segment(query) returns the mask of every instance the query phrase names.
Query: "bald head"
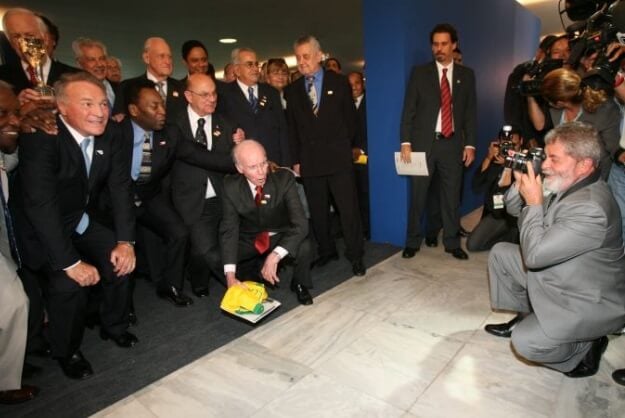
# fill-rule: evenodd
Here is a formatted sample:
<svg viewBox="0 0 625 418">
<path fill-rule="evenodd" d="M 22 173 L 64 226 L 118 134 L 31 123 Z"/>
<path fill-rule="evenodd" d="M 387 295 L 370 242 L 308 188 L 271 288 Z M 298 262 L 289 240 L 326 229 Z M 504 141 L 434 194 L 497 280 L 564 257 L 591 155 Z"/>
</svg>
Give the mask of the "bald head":
<svg viewBox="0 0 625 418">
<path fill-rule="evenodd" d="M 215 82 L 212 77 L 206 74 L 198 73 L 189 76 L 187 80 L 187 84 L 185 93 L 185 97 L 191 108 L 196 114 L 202 117 L 214 113 L 217 103 L 217 95 Z"/>
<path fill-rule="evenodd" d="M 261 144 L 253 140 L 244 140 L 234 147 L 233 152 L 233 156 L 236 168 L 243 175 L 253 184 L 256 186 L 264 186 L 267 177 L 268 167 L 268 163 L 265 150 Z"/>
<path fill-rule="evenodd" d="M 144 44 L 144 49 L 142 57 L 148 71 L 156 78 L 160 81 L 164 80 L 172 74 L 173 70 L 173 64 L 171 50 L 164 38 L 156 37 L 147 38 Z"/>
</svg>

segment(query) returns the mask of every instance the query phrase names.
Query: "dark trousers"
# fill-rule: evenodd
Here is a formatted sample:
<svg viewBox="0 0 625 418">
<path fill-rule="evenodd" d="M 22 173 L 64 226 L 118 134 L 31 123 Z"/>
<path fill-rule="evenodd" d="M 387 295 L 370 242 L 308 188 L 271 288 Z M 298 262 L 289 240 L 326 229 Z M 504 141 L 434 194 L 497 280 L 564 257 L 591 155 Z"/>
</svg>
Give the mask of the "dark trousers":
<svg viewBox="0 0 625 418">
<path fill-rule="evenodd" d="M 487 213 L 482 218 L 478 224 L 470 234 L 467 239 L 466 244 L 467 250 L 473 252 L 490 250 L 496 243 L 501 242 L 519 243 L 519 231 L 514 221 L 506 217 L 496 218 L 491 214 Z"/>
<path fill-rule="evenodd" d="M 43 335 L 44 311 L 44 301 L 42 293 L 42 285 L 46 276 L 40 271 L 36 271 L 24 266 L 18 270 L 18 274 L 23 284 L 24 290 L 29 299 L 28 326 L 26 352 L 38 351 L 46 346 L 46 342 Z"/>
<path fill-rule="evenodd" d="M 460 192 L 462 183 L 463 167 L 462 155 L 464 151 L 460 136 L 456 135 L 448 139 L 438 139 L 434 141 L 431 151 L 427 156 L 427 161 L 429 176 L 414 176 L 410 178 L 411 185 L 409 210 L 407 228 L 406 247 L 419 248 L 423 239 L 423 233 L 421 229 L 421 219 L 426 203 L 431 180 L 433 176 L 438 175 L 440 184 L 439 191 L 441 215 L 443 227 L 443 243 L 446 249 L 460 248 L 459 227 L 459 216 Z"/>
<path fill-rule="evenodd" d="M 183 288 L 186 256 L 189 234 L 187 228 L 175 209 L 169 197 L 163 192 L 143 202 L 141 206 L 137 207 L 136 214 L 137 223 L 159 237 L 156 240 L 148 234 L 138 235 L 145 241 L 139 243 L 144 249 L 151 278 L 157 286 L 161 288 L 174 287 L 179 290 Z"/>
<path fill-rule="evenodd" d="M 311 269 L 313 251 L 311 239 L 307 237 L 301 243 L 295 254 L 290 253 L 280 261 L 280 265 L 284 265 L 293 264 L 294 270 L 293 269 L 292 285 L 300 284 L 308 288 L 312 288 Z M 251 261 L 256 260 L 263 261 L 266 257 L 278 244 L 283 234 L 279 233 L 270 237 L 270 248 L 263 254 L 259 254 L 255 247 L 253 238 L 241 238 L 238 243 L 237 262 L 238 273 L 240 273 L 239 268 L 241 264 L 245 264 L 249 265 Z M 240 280 L 246 280 L 247 278 L 237 275 Z M 257 270 L 254 277 L 258 277 Z"/>
<path fill-rule="evenodd" d="M 364 165 L 354 164 L 354 171 L 360 214 L 362 224 L 363 234 L 366 238 L 370 238 L 370 214 L 369 191 L 369 174 L 368 165 Z"/>
<path fill-rule="evenodd" d="M 346 248 L 345 257 L 352 262 L 362 257 L 363 251 L 363 236 L 353 171 L 351 168 L 326 176 L 308 177 L 302 178 L 309 206 L 313 230 L 319 246 L 318 251 L 320 257 L 336 253 L 336 246 L 331 234 L 330 211 L 330 195 L 339 213 Z"/>
<path fill-rule="evenodd" d="M 110 257 L 111 252 L 116 245 L 115 237 L 113 232 L 92 220 L 83 235 L 74 235 L 73 244 L 80 254 L 81 259 L 97 268 L 100 276 L 100 281 L 97 286 L 102 288 L 102 298 L 100 306 L 100 316 L 101 326 L 104 331 L 114 336 L 120 335 L 128 329 L 129 300 L 128 276 L 118 277 L 114 272 Z M 49 339 L 53 356 L 59 358 L 64 358 L 70 356 L 80 348 L 83 336 L 89 288 L 80 286 L 63 271 L 47 269 L 44 290 L 47 301 L 49 324 Z"/>
<path fill-rule="evenodd" d="M 222 217 L 223 212 L 221 199 L 217 197 L 204 200 L 204 206 L 199 220 L 189 227 L 190 240 L 190 254 L 189 271 L 191 284 L 194 289 L 208 287 L 209 279 L 211 276 L 225 284 L 225 280 L 221 258 L 221 250 L 219 238 L 219 227 Z"/>
</svg>

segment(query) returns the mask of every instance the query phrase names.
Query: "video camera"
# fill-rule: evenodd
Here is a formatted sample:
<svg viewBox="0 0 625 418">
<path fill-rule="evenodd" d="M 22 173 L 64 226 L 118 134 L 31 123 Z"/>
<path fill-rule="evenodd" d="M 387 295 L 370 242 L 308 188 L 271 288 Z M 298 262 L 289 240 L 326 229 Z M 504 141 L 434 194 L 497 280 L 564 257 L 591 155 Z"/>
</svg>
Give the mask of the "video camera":
<svg viewBox="0 0 625 418">
<path fill-rule="evenodd" d="M 525 74 L 526 74 L 533 78 L 531 80 L 523 81 L 518 86 L 519 93 L 524 96 L 539 96 L 541 93 L 541 87 L 544 76 L 550 72 L 563 66 L 564 62 L 562 59 L 551 59 L 547 58 L 540 62 L 532 60 L 525 63 Z"/>
</svg>

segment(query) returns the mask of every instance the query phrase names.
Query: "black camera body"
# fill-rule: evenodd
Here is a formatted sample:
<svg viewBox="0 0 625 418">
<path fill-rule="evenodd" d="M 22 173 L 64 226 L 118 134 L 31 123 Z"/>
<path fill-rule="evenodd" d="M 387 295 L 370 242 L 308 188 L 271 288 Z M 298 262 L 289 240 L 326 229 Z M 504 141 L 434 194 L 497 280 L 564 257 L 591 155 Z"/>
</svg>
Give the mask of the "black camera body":
<svg viewBox="0 0 625 418">
<path fill-rule="evenodd" d="M 517 88 L 520 94 L 524 96 L 539 96 L 541 93 L 541 87 L 544 76 L 550 72 L 563 66 L 564 62 L 562 59 L 545 59 L 541 62 L 531 61 L 525 64 L 526 68 L 525 74 L 529 75 L 533 79 L 525 81 L 521 81 Z"/>
<path fill-rule="evenodd" d="M 541 174 L 541 169 L 542 163 L 546 158 L 543 148 L 535 147 L 537 148 L 532 148 L 528 151 L 514 151 L 506 155 L 505 167 L 511 168 L 514 171 L 520 171 L 524 173 L 528 172 L 526 163 L 531 162 L 535 175 Z"/>
</svg>

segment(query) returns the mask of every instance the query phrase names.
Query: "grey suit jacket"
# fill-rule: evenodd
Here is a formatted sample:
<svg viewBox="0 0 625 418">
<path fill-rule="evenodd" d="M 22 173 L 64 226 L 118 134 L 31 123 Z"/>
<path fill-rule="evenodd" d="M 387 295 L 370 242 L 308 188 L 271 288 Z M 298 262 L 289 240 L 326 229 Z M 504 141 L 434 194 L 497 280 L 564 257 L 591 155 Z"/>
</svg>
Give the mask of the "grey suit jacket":
<svg viewBox="0 0 625 418">
<path fill-rule="evenodd" d="M 563 341 L 595 339 L 621 328 L 625 322 L 625 260 L 621 235 L 621 216 L 617 205 L 606 183 L 599 179 L 598 172 L 574 185 L 555 199 L 547 209 L 548 198 L 543 206 L 526 206 L 521 209 L 522 201 L 516 188 L 511 186 L 506 195 L 506 206 L 511 214 L 519 213 L 520 244 L 524 263 L 528 271 L 527 290 L 532 307 L 543 330 L 549 337 Z"/>
<path fill-rule="evenodd" d="M 412 151 L 419 152 L 429 152 L 435 139 L 434 136 L 438 113 L 440 109 L 440 83 L 435 61 L 424 65 L 413 68 L 405 95 L 400 130 L 400 142 L 411 142 Z M 454 64 L 452 86 L 452 106 L 454 129 L 457 135 L 464 140 L 464 146 L 476 146 L 476 101 L 475 78 L 473 71 L 469 68 L 458 64 Z"/>
</svg>

